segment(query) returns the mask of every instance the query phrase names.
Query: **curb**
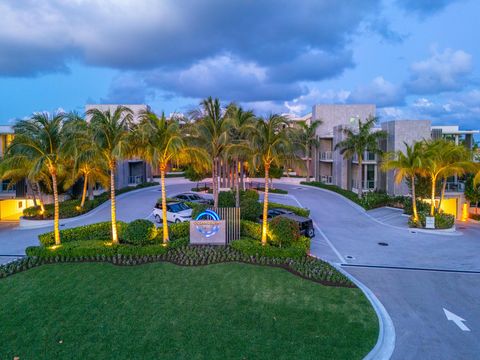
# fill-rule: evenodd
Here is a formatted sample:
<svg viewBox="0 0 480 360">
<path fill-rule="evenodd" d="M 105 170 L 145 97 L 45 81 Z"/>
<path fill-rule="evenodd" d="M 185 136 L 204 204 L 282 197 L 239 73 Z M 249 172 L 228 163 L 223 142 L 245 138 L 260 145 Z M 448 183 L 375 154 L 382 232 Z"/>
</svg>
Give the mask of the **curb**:
<svg viewBox="0 0 480 360">
<path fill-rule="evenodd" d="M 338 264 L 330 264 L 333 266 L 340 272 L 346 276 L 362 291 L 369 301 L 377 315 L 379 326 L 379 335 L 376 343 L 374 347 L 364 358 L 364 360 L 383 360 L 390 359 L 394 351 L 396 338 L 395 328 L 391 319 L 388 313 L 383 305 L 380 301 L 369 288 L 345 270 Z"/>
</svg>

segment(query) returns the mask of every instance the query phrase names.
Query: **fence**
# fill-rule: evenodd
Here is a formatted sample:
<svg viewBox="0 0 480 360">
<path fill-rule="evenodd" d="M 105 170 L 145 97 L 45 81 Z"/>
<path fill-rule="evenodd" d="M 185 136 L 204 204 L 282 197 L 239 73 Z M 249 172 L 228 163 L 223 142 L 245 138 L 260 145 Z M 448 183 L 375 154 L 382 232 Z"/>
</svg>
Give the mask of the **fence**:
<svg viewBox="0 0 480 360">
<path fill-rule="evenodd" d="M 232 207 L 226 208 L 210 208 L 214 211 L 219 215 L 221 220 L 225 220 L 226 230 L 226 243 L 228 244 L 232 241 L 240 238 L 240 208 Z"/>
</svg>

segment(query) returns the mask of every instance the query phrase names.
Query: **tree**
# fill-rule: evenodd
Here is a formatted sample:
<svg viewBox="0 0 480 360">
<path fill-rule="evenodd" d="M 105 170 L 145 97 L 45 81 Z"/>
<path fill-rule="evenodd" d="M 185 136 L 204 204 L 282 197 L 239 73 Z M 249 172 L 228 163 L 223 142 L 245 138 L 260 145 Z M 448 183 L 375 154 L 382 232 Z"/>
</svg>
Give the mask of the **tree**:
<svg viewBox="0 0 480 360">
<path fill-rule="evenodd" d="M 475 209 L 475 213 L 477 213 L 478 204 L 480 201 L 480 187 L 478 183 L 475 183 L 474 179 L 474 175 L 470 174 L 466 177 L 464 196 L 465 195 L 466 199 L 472 204 L 473 202 Z"/>
<path fill-rule="evenodd" d="M 340 153 L 344 156 L 345 159 L 351 159 L 356 155 L 358 159 L 357 184 L 358 196 L 362 199 L 363 193 L 362 170 L 364 154 L 368 151 L 377 154 L 383 153 L 379 147 L 379 140 L 385 138 L 387 134 L 383 131 L 374 131 L 373 129 L 378 119 L 374 117 L 370 117 L 363 122 L 363 121 L 359 119 L 358 124 L 358 129 L 344 128 L 343 132 L 345 136 L 345 139 L 336 144 L 335 149 L 340 149 Z"/>
<path fill-rule="evenodd" d="M 311 163 L 311 152 L 313 147 L 317 147 L 319 145 L 319 141 L 316 132 L 318 128 L 323 122 L 320 120 L 314 120 L 309 123 L 305 121 L 298 122 L 299 132 L 299 138 L 300 144 L 302 148 L 306 158 L 307 172 L 306 181 L 308 182 L 310 181 Z"/>
<path fill-rule="evenodd" d="M 194 132 L 194 139 L 199 147 L 203 147 L 210 155 L 210 162 L 212 175 L 214 206 L 218 208 L 218 170 L 221 159 L 229 145 L 229 128 L 230 124 L 223 112 L 218 98 L 214 99 L 211 96 L 200 103 L 200 109 L 194 110 L 191 114 L 197 122 L 193 128 Z"/>
<path fill-rule="evenodd" d="M 227 107 L 226 116 L 229 122 L 229 136 L 231 140 L 231 145 L 228 149 L 230 154 L 233 158 L 234 180 L 236 197 L 235 206 L 240 208 L 240 183 L 243 182 L 243 173 L 244 162 L 248 160 L 250 151 L 248 137 L 253 132 L 255 121 L 255 114 L 251 111 L 245 111 L 240 107 L 233 103 L 232 103 Z"/>
<path fill-rule="evenodd" d="M 410 181 L 414 222 L 418 222 L 418 216 L 416 200 L 416 190 L 415 186 L 416 182 L 416 177 L 424 175 L 425 173 L 423 166 L 425 159 L 425 146 L 423 142 L 416 142 L 411 146 L 405 143 L 405 152 L 399 151 L 393 154 L 387 154 L 386 158 L 381 167 L 386 171 L 394 169 L 395 171 L 395 182 L 398 184 L 407 179 L 411 180 Z"/>
<path fill-rule="evenodd" d="M 251 146 L 253 153 L 253 164 L 257 167 L 263 165 L 265 173 L 265 185 L 263 211 L 262 230 L 262 238 L 261 236 L 262 245 L 266 245 L 267 239 L 267 232 L 269 176 L 269 171 L 271 166 L 280 166 L 281 162 L 291 154 L 291 144 L 288 133 L 287 120 L 283 117 L 279 115 L 270 115 L 268 119 L 259 118 L 256 124 L 256 129 L 251 139 Z"/>
<path fill-rule="evenodd" d="M 464 147 L 447 140 L 439 139 L 440 140 L 429 141 L 425 143 L 426 148 L 425 155 L 424 169 L 431 182 L 431 203 L 430 216 L 435 216 L 435 210 L 439 210 L 441 203 L 440 201 L 438 209 L 435 204 L 437 180 L 441 179 L 446 183 L 447 177 L 456 174 L 463 174 L 469 169 L 473 169 L 473 164 L 469 159 L 468 150 Z M 445 188 L 442 187 L 441 201 L 444 194 Z"/>
<path fill-rule="evenodd" d="M 54 201 L 54 233 L 55 245 L 60 245 L 59 216 L 59 204 L 57 180 L 57 176 L 63 165 L 62 162 L 64 160 L 62 152 L 63 138 L 62 128 L 65 114 L 61 112 L 51 115 L 44 113 L 35 113 L 30 119 L 20 120 L 13 126 L 14 132 L 14 137 L 6 153 L 6 158 L 11 157 L 12 164 L 17 163 L 21 169 L 21 163 L 26 161 L 32 165 L 26 178 L 33 179 L 37 179 L 47 172 L 51 178 Z"/>
<path fill-rule="evenodd" d="M 167 219 L 167 199 L 165 183 L 165 175 L 167 167 L 173 161 L 180 163 L 185 163 L 187 159 L 191 160 L 199 153 L 198 149 L 187 148 L 183 138 L 179 123 L 174 117 L 168 121 L 163 113 L 161 117 L 151 112 L 144 112 L 141 116 L 141 122 L 132 134 L 132 142 L 137 153 L 141 157 L 153 168 L 159 168 L 161 176 L 162 201 L 163 239 L 164 244 L 168 243 L 169 239 Z"/>
<path fill-rule="evenodd" d="M 91 146 L 94 142 L 94 134 L 92 126 L 76 113 L 70 113 L 64 127 L 65 139 L 65 151 L 67 156 L 73 160 L 73 172 L 67 185 L 73 185 L 79 178 L 83 178 L 83 186 L 80 207 L 83 208 L 85 203 L 87 192 L 87 187 L 93 188 L 97 182 L 101 183 L 105 188 L 109 187 L 108 165 L 98 146 Z"/>
<path fill-rule="evenodd" d="M 115 183 L 115 173 L 118 161 L 129 151 L 128 135 L 133 121 L 133 113 L 129 108 L 121 106 L 117 106 L 113 111 L 109 109 L 104 111 L 97 109 L 89 109 L 86 114 L 91 117 L 90 121 L 92 129 L 94 142 L 91 146 L 96 146 L 103 159 L 106 163 L 108 167 L 110 175 L 111 220 L 112 232 L 112 242 L 116 244 L 119 242 L 118 237 L 116 221 Z"/>
</svg>

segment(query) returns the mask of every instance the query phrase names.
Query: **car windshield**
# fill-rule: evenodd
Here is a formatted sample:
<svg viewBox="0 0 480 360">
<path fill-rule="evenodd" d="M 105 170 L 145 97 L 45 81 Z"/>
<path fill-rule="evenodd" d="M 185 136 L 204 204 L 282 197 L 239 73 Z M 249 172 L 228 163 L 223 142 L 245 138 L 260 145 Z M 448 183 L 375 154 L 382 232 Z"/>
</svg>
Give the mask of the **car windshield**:
<svg viewBox="0 0 480 360">
<path fill-rule="evenodd" d="M 183 203 L 177 203 L 169 205 L 169 211 L 176 213 L 181 211 L 191 209 L 188 206 Z"/>
<path fill-rule="evenodd" d="M 193 200 L 198 200 L 202 199 L 201 197 L 195 194 L 191 195 L 190 194 L 190 198 Z"/>
</svg>

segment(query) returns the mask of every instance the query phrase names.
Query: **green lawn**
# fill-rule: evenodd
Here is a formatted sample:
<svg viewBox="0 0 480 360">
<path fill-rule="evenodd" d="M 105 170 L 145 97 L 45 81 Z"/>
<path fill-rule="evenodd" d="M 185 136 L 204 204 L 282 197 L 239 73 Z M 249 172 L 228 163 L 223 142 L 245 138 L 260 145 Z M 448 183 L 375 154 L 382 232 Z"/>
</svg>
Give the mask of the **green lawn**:
<svg viewBox="0 0 480 360">
<path fill-rule="evenodd" d="M 242 264 L 222 264 L 199 267 L 182 267 L 166 263 L 155 263 L 141 266 L 125 267 L 96 263 L 46 265 L 0 280 L 0 359 L 11 359 L 15 356 L 25 359 L 346 359 L 361 359 L 375 344 L 378 333 L 377 319 L 367 300 L 358 289 L 329 287 L 299 278 L 282 269 Z"/>
</svg>

